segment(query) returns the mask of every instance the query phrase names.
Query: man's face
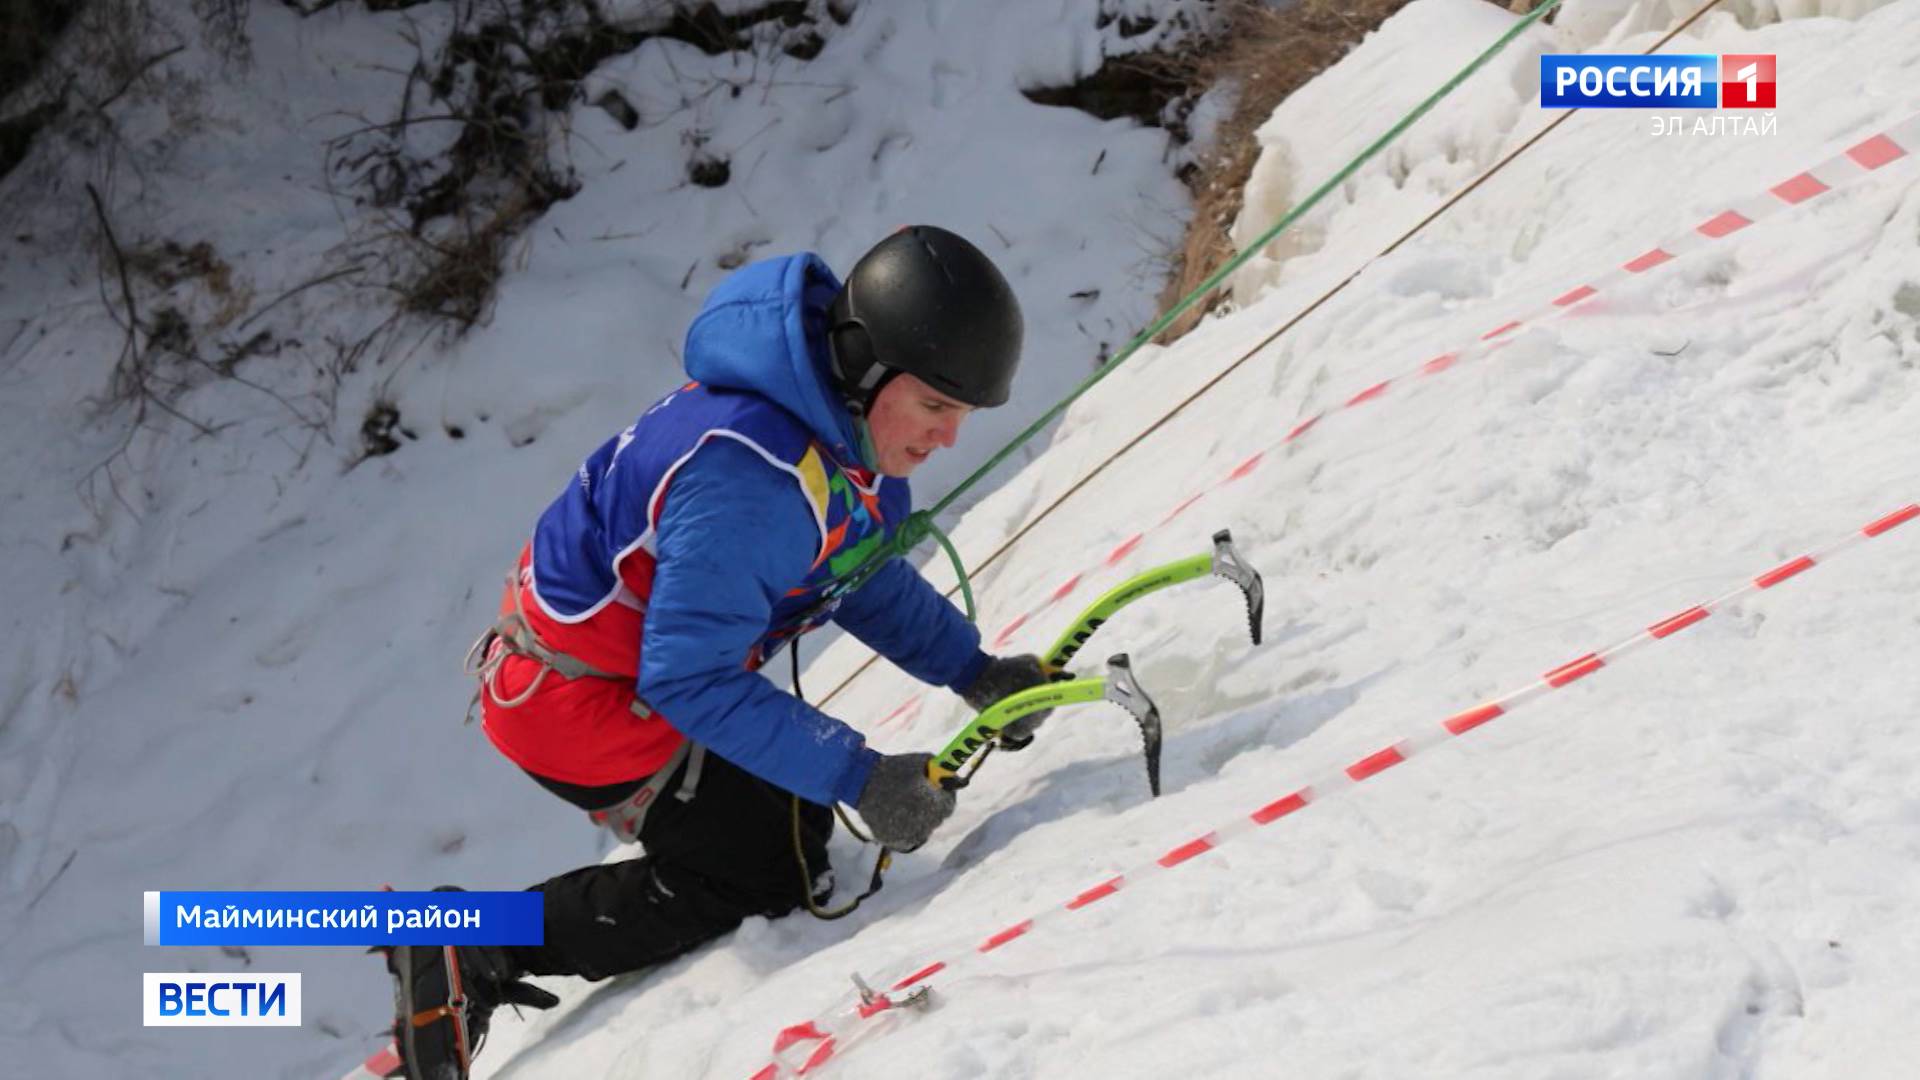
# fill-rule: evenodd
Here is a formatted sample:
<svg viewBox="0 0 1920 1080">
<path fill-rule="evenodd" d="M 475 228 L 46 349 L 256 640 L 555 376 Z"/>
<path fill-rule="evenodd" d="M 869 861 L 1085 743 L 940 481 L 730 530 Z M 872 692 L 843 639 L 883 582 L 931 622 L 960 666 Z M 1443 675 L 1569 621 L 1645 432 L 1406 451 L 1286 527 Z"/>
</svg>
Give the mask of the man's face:
<svg viewBox="0 0 1920 1080">
<path fill-rule="evenodd" d="M 903 373 L 890 380 L 876 397 L 868 414 L 868 423 L 877 458 L 877 471 L 888 476 L 905 478 L 937 449 L 954 445 L 960 423 L 973 411 L 970 406 L 937 391 L 912 375 Z"/>
</svg>

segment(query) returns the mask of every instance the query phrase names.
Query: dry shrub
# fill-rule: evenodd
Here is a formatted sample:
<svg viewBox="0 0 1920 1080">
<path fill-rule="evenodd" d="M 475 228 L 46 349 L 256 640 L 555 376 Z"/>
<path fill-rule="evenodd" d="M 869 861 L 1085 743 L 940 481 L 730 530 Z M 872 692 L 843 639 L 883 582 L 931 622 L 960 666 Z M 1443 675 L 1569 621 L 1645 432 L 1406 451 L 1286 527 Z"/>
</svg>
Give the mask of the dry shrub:
<svg viewBox="0 0 1920 1080">
<path fill-rule="evenodd" d="M 514 241 L 552 205 L 575 194 L 580 182 L 569 159 L 570 117 L 575 106 L 586 104 L 584 82 L 600 65 L 657 37 L 683 42 L 712 55 L 776 48 L 792 58 L 816 55 L 825 41 L 814 28 L 835 17 L 830 6 L 816 17 L 817 0 L 771 0 L 725 13 L 713 3 L 657 3 L 633 25 L 608 16 L 598 0 L 476 0 L 460 8 L 442 40 L 427 41 L 417 25 L 404 32 L 417 53 L 391 114 L 337 137 L 328 145 L 328 174 L 342 194 L 382 212 L 353 258 L 379 264 L 402 312 L 443 320 L 462 333 L 486 317 Z M 692 140 L 689 182 L 715 188 L 730 181 L 728 159 L 703 150 L 703 136 Z M 637 108 L 613 90 L 595 100 L 630 131 L 644 122 Z M 450 140 L 438 137 L 450 123 L 456 133 Z"/>
<path fill-rule="evenodd" d="M 513 197 L 462 212 L 457 226 L 434 235 L 397 234 L 391 238 L 413 251 L 415 271 L 396 280 L 403 311 L 447 320 L 464 330 L 483 318 L 504 270 L 504 261 L 510 241 L 537 213 L 524 197 Z"/>
<path fill-rule="evenodd" d="M 135 247 L 125 252 L 127 269 L 163 293 L 171 291 L 183 283 L 195 283 L 211 302 L 211 306 L 200 306 L 199 326 L 204 331 L 222 330 L 245 313 L 252 299 L 252 289 L 235 281 L 232 266 L 218 255 L 212 245 L 203 240 L 187 246 L 171 239 Z"/>
<path fill-rule="evenodd" d="M 1304 0 L 1280 10 L 1254 0 L 1232 0 L 1220 31 L 1181 60 L 1194 66 L 1192 85 L 1203 91 L 1217 87 L 1234 87 L 1233 106 L 1217 127 L 1211 146 L 1183 176 L 1194 199 L 1194 211 L 1160 302 L 1163 311 L 1191 292 L 1236 254 L 1229 233 L 1242 208 L 1244 187 L 1261 150 L 1254 134 L 1287 96 L 1337 61 L 1366 35 L 1406 4 L 1409 0 Z M 1217 290 L 1171 324 L 1158 340 L 1164 344 L 1183 336 L 1224 296 Z"/>
</svg>

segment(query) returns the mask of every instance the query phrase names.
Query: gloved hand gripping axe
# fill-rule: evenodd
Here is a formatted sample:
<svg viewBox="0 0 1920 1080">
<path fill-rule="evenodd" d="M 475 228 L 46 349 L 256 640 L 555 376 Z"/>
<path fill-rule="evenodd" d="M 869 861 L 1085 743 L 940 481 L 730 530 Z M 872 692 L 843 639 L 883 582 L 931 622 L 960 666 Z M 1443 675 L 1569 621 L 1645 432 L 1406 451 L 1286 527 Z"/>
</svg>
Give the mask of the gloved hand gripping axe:
<svg viewBox="0 0 1920 1080">
<path fill-rule="evenodd" d="M 1090 604 L 1042 657 L 1042 664 L 1055 682 L 1010 694 L 976 716 L 928 765 L 929 780 L 948 788 L 964 786 L 1003 728 L 1019 718 L 1056 707 L 1105 700 L 1124 707 L 1141 726 L 1151 794 L 1159 795 L 1162 727 L 1158 709 L 1136 680 L 1126 653 L 1111 657 L 1104 677 L 1075 678 L 1064 669 L 1091 636 L 1121 608 L 1153 592 L 1211 574 L 1230 580 L 1240 588 L 1246 601 L 1251 642 L 1261 642 L 1264 611 L 1263 578 L 1240 558 L 1227 529 L 1214 534 L 1212 551 L 1150 569 L 1114 587 Z M 962 776 L 961 769 L 971 759 L 975 767 Z"/>
<path fill-rule="evenodd" d="M 929 780 L 940 786 L 960 787 L 967 781 L 958 774 L 967 761 L 989 747 L 1002 729 L 1013 721 L 1041 710 L 1105 700 L 1127 709 L 1142 729 L 1150 790 L 1158 796 L 1162 731 L 1158 709 L 1133 677 L 1128 656 L 1120 653 L 1110 658 L 1105 677 L 1069 678 L 1010 694 L 979 714 L 928 763 Z"/>
</svg>

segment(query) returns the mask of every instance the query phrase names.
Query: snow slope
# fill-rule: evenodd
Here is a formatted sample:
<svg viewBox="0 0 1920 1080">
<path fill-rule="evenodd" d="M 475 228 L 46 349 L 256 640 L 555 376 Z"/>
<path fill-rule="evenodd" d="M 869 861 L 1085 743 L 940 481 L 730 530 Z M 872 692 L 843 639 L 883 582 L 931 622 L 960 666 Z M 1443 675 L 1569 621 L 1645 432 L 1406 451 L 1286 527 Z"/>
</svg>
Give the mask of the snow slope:
<svg viewBox="0 0 1920 1080">
<path fill-rule="evenodd" d="M 1034 749 L 994 757 L 929 848 L 900 859 L 885 891 L 848 922 L 753 921 L 721 947 L 600 987 L 555 980 L 569 1002 L 554 1014 L 501 1019 L 482 1076 L 746 1076 L 766 1060 L 775 1031 L 845 1001 L 849 971 L 879 985 L 1153 857 L 1451 713 L 1713 595 L 1918 497 L 1920 191 L 1911 159 L 1663 267 L 1561 318 L 1528 327 L 1504 349 L 1336 412 L 1357 391 L 1400 374 L 1746 196 L 1920 112 L 1920 0 L 1776 21 L 1710 16 L 1684 46 L 1702 52 L 1773 52 L 1781 57 L 1779 131 L 1768 136 L 1654 137 L 1634 113 L 1583 113 L 1379 264 L 1040 525 L 976 584 L 990 632 L 1303 419 L 1330 414 L 1308 433 L 1097 572 L 1073 597 L 1088 599 L 1127 573 L 1199 550 L 1228 525 L 1267 578 L 1267 644 L 1249 649 L 1237 599 L 1225 585 L 1175 589 L 1130 607 L 1095 639 L 1088 660 L 1125 649 L 1167 718 L 1166 794 L 1149 802 L 1135 732 L 1117 711 L 1092 706 L 1055 717 Z M 838 1059 L 830 1075 L 1895 1077 L 1911 1074 L 1920 936 L 1920 548 L 1909 525 L 1442 749 L 933 980 L 938 1005 Z M 124 535 L 120 552 L 161 552 L 125 569 L 104 556 L 93 588 L 162 581 L 188 598 L 67 605 L 18 583 L 19 596 L 61 612 L 61 635 L 33 639 L 12 728 L 49 746 L 27 768 L 5 757 L 10 812 L 45 832 L 14 852 L 3 1028 L 9 1056 L 48 1075 L 310 1075 L 344 1050 L 367 1047 L 385 989 L 365 960 L 279 951 L 255 958 L 308 972 L 309 994 L 329 1003 L 292 1039 L 160 1039 L 78 1011 L 155 962 L 131 946 L 134 890 L 164 886 L 509 885 L 596 857 L 595 839 L 451 725 L 449 646 L 487 605 L 492 562 L 583 446 L 472 454 L 429 440 L 326 484 L 216 545 L 244 519 L 231 498 L 169 531 Z M 1532 103 L 1534 53 L 1591 48 L 1628 51 L 1672 18 L 1664 4 L 1576 6 L 1537 29 L 1307 222 L 1312 240 L 1241 276 L 1237 307 L 1169 349 L 1146 351 L 1087 396 L 1065 418 L 1047 453 L 982 502 L 954 533 L 973 559 L 1548 118 Z M 1250 207 L 1281 207 L 1332 172 L 1355 139 L 1512 22 L 1476 0 L 1421 0 L 1277 112 Z M 942 696 L 882 724 L 917 688 L 882 664 L 832 702 L 886 750 L 942 743 L 962 721 Z M 139 651 L 98 661 L 77 702 L 44 720 L 48 656 L 93 640 L 83 619 L 133 624 Z M 422 395 L 508 396 L 514 291 L 561 288 L 540 273 L 515 279 L 481 386 L 418 372 L 405 385 Z M 411 808 L 458 798 L 459 818 L 430 827 L 383 799 L 434 764 Z M 805 682 L 817 695 L 864 659 L 849 642 L 814 661 Z M 1009 647 L 1039 648 L 1072 610 L 1057 604 L 1017 633 Z M 624 414 L 592 393 L 569 406 L 567 429 Z M 83 852 L 35 910 L 14 916 L 68 848 Z"/>
<path fill-rule="evenodd" d="M 1201 549 L 1211 528 L 1228 524 L 1268 579 L 1270 645 L 1248 650 L 1231 590 L 1194 587 L 1144 600 L 1100 633 L 1089 653 L 1127 649 L 1168 719 L 1167 795 L 1147 803 L 1131 726 L 1113 709 L 1061 716 L 1031 753 L 992 760 L 933 850 L 909 856 L 858 931 L 789 919 L 625 988 L 596 992 L 572 1019 L 539 1020 L 494 1075 L 746 1075 L 764 1061 L 776 1030 L 843 1002 L 850 970 L 883 985 L 1396 740 L 1913 501 L 1920 206 L 1910 165 L 1779 218 L 1517 339 L 1503 351 L 1334 417 L 1080 587 L 1084 599 L 1127 572 Z M 941 1005 L 835 1062 L 834 1076 L 1158 1076 L 1905 1076 L 1912 1068 L 1915 816 L 1915 537 L 1895 534 L 1344 796 L 1009 944 L 935 992 Z M 1920 8 L 1903 2 L 1860 17 L 1756 26 L 1710 19 L 1688 49 L 1780 54 L 1780 132 L 1768 138 L 1654 138 L 1634 114 L 1582 115 L 1305 323 L 1052 518 L 984 580 L 983 623 L 994 628 L 1297 422 L 1460 343 L 1919 109 Z M 1273 288 L 1171 350 L 1144 356 L 1076 407 L 1047 458 L 977 508 L 956 539 L 979 554 L 1116 444 L 1359 263 L 1366 251 L 1545 122 L 1527 98 L 1532 57 L 1519 47 L 1465 94 L 1476 110 L 1443 110 L 1352 182 L 1320 220 L 1325 242 L 1281 267 Z M 1332 171 L 1328 147 L 1377 101 L 1441 81 L 1438 65 L 1408 71 L 1406 43 L 1499 33 L 1505 17 L 1478 4 L 1418 3 L 1316 85 L 1340 116 L 1276 115 L 1298 160 Z M 962 714 L 939 699 L 878 735 L 890 749 L 943 742 Z M 834 704 L 852 715 L 886 715 L 914 690 L 903 677 L 876 671 Z M 829 687 L 860 658 L 844 646 L 817 663 L 809 682 Z M 1057 606 L 1014 639 L 1038 647 L 1071 609 Z"/>
</svg>

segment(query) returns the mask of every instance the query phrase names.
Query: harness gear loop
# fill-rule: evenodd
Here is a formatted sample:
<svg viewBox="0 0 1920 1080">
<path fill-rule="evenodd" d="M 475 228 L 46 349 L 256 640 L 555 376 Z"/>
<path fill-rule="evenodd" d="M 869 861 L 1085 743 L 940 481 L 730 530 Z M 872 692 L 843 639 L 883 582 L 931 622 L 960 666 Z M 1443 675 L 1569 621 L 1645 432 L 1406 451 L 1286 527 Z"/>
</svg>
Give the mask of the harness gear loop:
<svg viewBox="0 0 1920 1080">
<path fill-rule="evenodd" d="M 512 601 L 513 612 L 502 615 L 477 638 L 466 654 L 462 666 L 463 673 L 481 682 L 467 708 L 466 722 L 470 724 L 483 692 L 497 706 L 504 709 L 518 708 L 533 697 L 550 672 L 567 679 L 594 677 L 626 682 L 627 676 L 603 670 L 579 658 L 549 646 L 539 637 L 526 618 L 517 570 L 507 575 L 506 590 Z M 509 653 L 539 663 L 539 669 L 524 690 L 511 697 L 503 697 L 499 687 L 499 673 Z M 642 719 L 652 717 L 652 710 L 636 694 L 631 703 L 631 710 Z"/>
<path fill-rule="evenodd" d="M 707 751 L 704 746 L 685 740 L 670 759 L 635 791 L 612 805 L 588 812 L 589 819 L 597 826 L 607 830 L 623 843 L 639 842 L 647 815 L 677 774 L 681 776 L 673 797 L 682 802 L 689 802 L 695 797 Z"/>
</svg>

